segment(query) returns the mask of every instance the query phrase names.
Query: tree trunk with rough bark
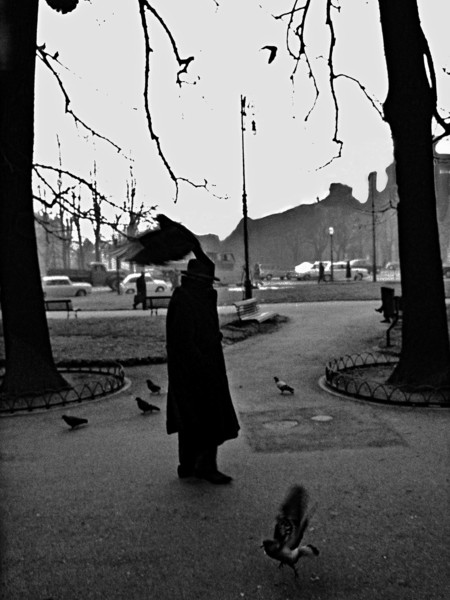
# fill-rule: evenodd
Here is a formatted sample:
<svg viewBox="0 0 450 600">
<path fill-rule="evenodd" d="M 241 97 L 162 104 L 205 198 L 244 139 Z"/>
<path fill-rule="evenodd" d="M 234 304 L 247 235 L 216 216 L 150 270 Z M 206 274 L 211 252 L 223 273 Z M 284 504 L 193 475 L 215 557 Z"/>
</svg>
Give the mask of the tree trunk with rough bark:
<svg viewBox="0 0 450 600">
<path fill-rule="evenodd" d="M 398 215 L 399 249 L 401 272 L 403 309 L 402 346 L 399 364 L 390 378 L 390 382 L 398 384 L 441 386 L 450 385 L 450 349 L 445 300 L 445 293 L 440 252 L 434 181 L 432 135 L 432 119 L 436 106 L 435 93 L 428 77 L 425 64 L 427 49 L 427 43 L 422 30 L 416 0 L 379 0 L 381 22 L 389 81 L 389 91 L 384 105 L 385 117 L 391 128 L 394 145 L 394 153 L 399 198 Z"/>
<path fill-rule="evenodd" d="M 6 370 L 1 392 L 13 395 L 22 395 L 29 392 L 40 393 L 51 389 L 59 390 L 69 386 L 57 370 L 53 360 L 41 286 L 34 221 L 32 193 L 32 174 L 34 111 L 34 86 L 38 0 L 28 0 L 25 6 L 15 0 L 0 0 L 0 17 L 2 21 L 2 47 L 0 69 L 0 296 L 5 344 Z"/>
</svg>

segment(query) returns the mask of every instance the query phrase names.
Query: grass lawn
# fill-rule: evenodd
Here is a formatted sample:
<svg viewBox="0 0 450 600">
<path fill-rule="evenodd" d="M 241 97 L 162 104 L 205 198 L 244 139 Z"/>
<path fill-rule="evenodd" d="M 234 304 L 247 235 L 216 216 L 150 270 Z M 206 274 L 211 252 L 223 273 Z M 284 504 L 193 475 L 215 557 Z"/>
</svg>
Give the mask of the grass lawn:
<svg viewBox="0 0 450 600">
<path fill-rule="evenodd" d="M 165 345 L 165 315 L 154 315 L 150 318 L 139 318 L 127 317 L 121 318 L 95 317 L 83 319 L 55 319 L 49 320 L 50 337 L 55 360 L 82 359 L 93 359 L 97 358 L 115 360 L 125 363 L 131 359 L 138 359 L 134 362 L 160 362 L 165 361 L 166 354 Z"/>
<path fill-rule="evenodd" d="M 154 315 L 137 319 L 127 315 L 117 318 L 100 317 L 48 319 L 51 341 L 55 360 L 82 359 L 92 359 L 96 358 L 118 360 L 125 364 L 133 364 L 165 361 L 165 314 Z M 317 302 L 345 300 L 378 300 L 381 296 L 380 289 L 382 285 L 388 285 L 395 288 L 397 294 L 401 294 L 400 282 L 346 282 L 318 284 L 312 283 L 265 286 L 265 289 L 254 290 L 254 295 L 260 303 Z M 96 291 L 92 295 L 85 298 L 75 298 L 73 302 L 75 308 L 79 308 L 84 311 L 115 310 L 126 310 L 132 307 L 133 295 L 117 295 L 111 291 Z M 232 343 L 259 331 L 263 332 L 280 326 L 280 320 L 274 323 L 261 326 L 250 325 L 245 328 L 223 328 L 226 343 Z M 234 302 L 242 299 L 242 292 L 218 288 L 219 305 L 230 305 Z M 4 359 L 3 331 L 0 326 L 0 359 Z M 450 280 L 446 279 L 446 295 L 450 298 Z"/>
<path fill-rule="evenodd" d="M 379 282 L 341 282 L 316 284 L 318 282 L 297 282 L 285 283 L 277 281 L 270 284 L 266 282 L 262 288 L 253 290 L 253 295 L 261 303 L 308 302 L 318 302 L 338 300 L 372 300 L 381 298 L 381 286 L 387 285 L 394 288 L 396 294 L 401 295 L 401 285 L 399 281 Z M 73 306 L 82 310 L 127 310 L 132 309 L 133 301 L 133 294 L 118 294 L 109 290 L 99 291 L 94 288 L 94 292 L 90 295 L 83 298 L 73 298 Z M 243 291 L 236 288 L 229 289 L 225 287 L 218 287 L 218 304 L 222 306 L 231 305 L 235 302 L 243 299 Z M 450 296 L 450 280 L 446 280 L 447 284 L 447 295 Z"/>
</svg>

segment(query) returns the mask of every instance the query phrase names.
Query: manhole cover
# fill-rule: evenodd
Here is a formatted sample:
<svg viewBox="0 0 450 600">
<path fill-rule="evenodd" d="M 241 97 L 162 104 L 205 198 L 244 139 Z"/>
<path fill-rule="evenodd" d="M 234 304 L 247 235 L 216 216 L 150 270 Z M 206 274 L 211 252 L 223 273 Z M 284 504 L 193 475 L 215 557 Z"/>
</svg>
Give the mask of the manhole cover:
<svg viewBox="0 0 450 600">
<path fill-rule="evenodd" d="M 318 415 L 313 417 L 312 416 L 311 420 L 322 422 L 326 422 L 332 420 L 333 418 L 332 416 L 326 415 Z"/>
<path fill-rule="evenodd" d="M 272 421 L 263 423 L 263 426 L 269 429 L 277 431 L 278 430 L 282 430 L 292 428 L 298 425 L 300 423 L 296 420 L 282 420 L 278 421 Z"/>
</svg>

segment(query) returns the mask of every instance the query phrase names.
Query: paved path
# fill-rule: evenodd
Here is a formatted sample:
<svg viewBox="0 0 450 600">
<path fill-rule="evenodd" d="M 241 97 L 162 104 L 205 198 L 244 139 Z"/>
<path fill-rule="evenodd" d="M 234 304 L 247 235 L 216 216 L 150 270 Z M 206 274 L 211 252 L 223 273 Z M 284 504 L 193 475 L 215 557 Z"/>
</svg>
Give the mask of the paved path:
<svg viewBox="0 0 450 600">
<path fill-rule="evenodd" d="M 166 388 L 166 365 L 128 369 L 131 388 L 109 399 L 33 415 L 0 419 L 1 450 L 2 562 L 2 597 L 6 600 L 99 600 L 209 600 L 214 599 L 301 600 L 443 600 L 449 598 L 449 501 L 448 448 L 450 411 L 386 407 L 344 399 L 326 393 L 317 385 L 327 359 L 372 348 L 385 332 L 372 301 L 277 306 L 278 311 L 291 319 L 273 334 L 255 336 L 225 349 L 230 382 L 242 429 L 239 439 L 228 443 L 220 450 L 220 467 L 236 479 L 230 487 L 215 487 L 205 482 L 180 482 L 176 477 L 176 438 L 165 434 L 164 394 L 151 400 L 162 407 L 161 413 L 141 417 L 133 397 L 147 397 L 145 378 L 150 376 Z M 319 559 L 302 562 L 298 580 L 265 556 L 259 546 L 263 538 L 271 534 L 278 505 L 288 487 L 295 482 L 306 484 L 317 507 L 307 539 L 322 550 Z M 89 425 L 74 432 L 67 429 L 60 417 L 65 412 L 89 418 Z M 286 379 L 296 389 L 295 396 L 281 396 L 273 384 L 274 374 Z M 319 422 L 313 417 L 326 415 L 333 419 Z"/>
</svg>

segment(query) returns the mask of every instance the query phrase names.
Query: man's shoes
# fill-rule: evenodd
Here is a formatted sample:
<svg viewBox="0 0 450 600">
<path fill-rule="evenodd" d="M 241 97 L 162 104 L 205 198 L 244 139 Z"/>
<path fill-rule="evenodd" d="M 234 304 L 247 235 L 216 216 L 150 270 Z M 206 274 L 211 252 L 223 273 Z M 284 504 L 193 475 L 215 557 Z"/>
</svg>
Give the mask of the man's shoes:
<svg viewBox="0 0 450 600">
<path fill-rule="evenodd" d="M 178 477 L 181 479 L 183 479 L 191 477 L 194 475 L 194 469 L 192 468 L 181 465 L 179 465 L 177 469 Z"/>
<path fill-rule="evenodd" d="M 233 478 L 229 476 L 224 474 L 217 470 L 209 470 L 195 469 L 194 476 L 200 479 L 203 479 L 213 484 L 218 485 L 222 485 L 229 484 Z"/>
</svg>

